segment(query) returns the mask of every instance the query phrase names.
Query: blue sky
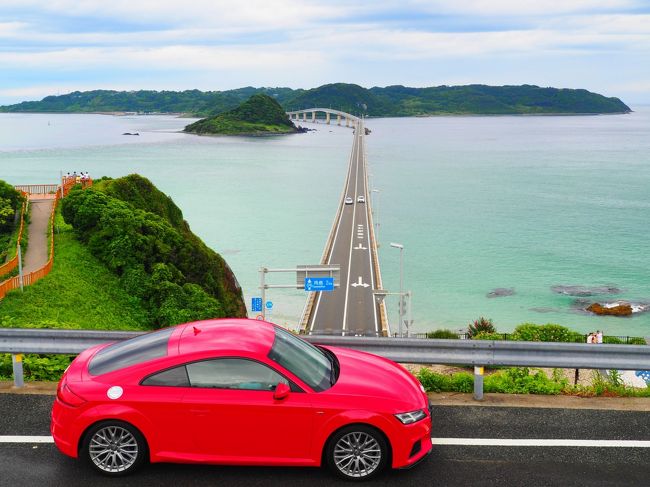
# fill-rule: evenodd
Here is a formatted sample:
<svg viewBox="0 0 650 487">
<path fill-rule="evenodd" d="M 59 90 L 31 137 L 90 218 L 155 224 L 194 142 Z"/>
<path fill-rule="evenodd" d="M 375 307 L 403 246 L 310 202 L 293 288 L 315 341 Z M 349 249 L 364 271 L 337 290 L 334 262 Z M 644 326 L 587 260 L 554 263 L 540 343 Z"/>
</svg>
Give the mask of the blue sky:
<svg viewBox="0 0 650 487">
<path fill-rule="evenodd" d="M 494 84 L 523 84 L 588 89 L 609 96 L 617 96 L 629 104 L 650 103 L 650 0 L 313 0 L 246 0 L 242 1 L 194 0 L 187 2 L 155 0 L 0 0 L 0 104 L 5 104 L 73 91 L 94 89 L 223 90 L 246 86 L 282 86 L 309 88 L 332 82 L 353 82 L 367 87 L 400 84 L 417 87 L 477 83 Z"/>
</svg>

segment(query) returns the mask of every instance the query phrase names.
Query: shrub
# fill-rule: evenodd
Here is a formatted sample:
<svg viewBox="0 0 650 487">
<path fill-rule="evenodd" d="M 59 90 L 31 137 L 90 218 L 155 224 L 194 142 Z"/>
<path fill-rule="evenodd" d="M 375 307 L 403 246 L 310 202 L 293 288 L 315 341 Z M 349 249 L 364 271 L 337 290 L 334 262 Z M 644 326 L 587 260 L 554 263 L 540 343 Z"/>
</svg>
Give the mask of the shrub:
<svg viewBox="0 0 650 487">
<path fill-rule="evenodd" d="M 494 392 L 524 394 L 559 394 L 568 386 L 568 381 L 564 378 L 556 380 L 547 377 L 545 373 L 539 369 L 532 371 L 528 368 L 510 368 L 498 373 L 493 374 L 485 377 L 484 384 L 484 388 L 485 392 Z"/>
<path fill-rule="evenodd" d="M 430 339 L 458 339 L 458 333 L 452 331 L 447 329 L 440 329 L 432 331 L 426 333 L 426 337 Z"/>
<path fill-rule="evenodd" d="M 487 319 L 481 316 L 480 318 L 472 322 L 468 327 L 468 337 L 471 338 L 476 335 L 482 332 L 493 333 L 497 332 L 491 319 Z"/>
<path fill-rule="evenodd" d="M 559 342 L 584 342 L 583 335 L 573 331 L 563 326 L 555 324 L 551 324 L 539 325 L 531 323 L 524 323 L 516 327 L 511 337 L 512 340 L 523 341 Z"/>
<path fill-rule="evenodd" d="M 481 332 L 471 337 L 471 339 L 476 340 L 504 340 L 504 335 L 500 333 L 494 332 Z"/>
<path fill-rule="evenodd" d="M 647 343 L 645 339 L 640 337 L 631 337 L 628 341 L 627 343 L 629 344 L 636 345 L 647 345 Z"/>
</svg>

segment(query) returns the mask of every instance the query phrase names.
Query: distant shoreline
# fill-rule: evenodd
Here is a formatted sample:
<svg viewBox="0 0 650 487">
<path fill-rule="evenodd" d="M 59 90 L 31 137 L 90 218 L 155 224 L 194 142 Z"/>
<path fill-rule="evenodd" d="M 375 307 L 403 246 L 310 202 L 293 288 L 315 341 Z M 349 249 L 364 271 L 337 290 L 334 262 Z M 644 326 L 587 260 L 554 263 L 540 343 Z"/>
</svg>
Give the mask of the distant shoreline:
<svg viewBox="0 0 650 487">
<path fill-rule="evenodd" d="M 529 113 L 497 113 L 493 114 L 473 113 L 444 113 L 413 115 L 394 115 L 372 116 L 366 116 L 365 119 L 402 118 L 424 118 L 447 117 L 496 117 L 519 116 L 525 117 L 548 116 L 592 116 L 615 115 L 626 115 L 631 113 L 635 113 L 635 110 L 615 112 L 602 112 L 598 113 L 588 112 L 577 112 Z M 126 116 L 173 116 L 177 118 L 194 118 L 198 119 L 205 118 L 198 115 L 174 112 L 139 113 L 129 112 L 60 112 L 35 111 L 5 111 L 0 114 L 16 114 L 65 115 L 107 115 L 119 117 Z M 324 121 L 326 119 L 316 119 Z"/>
</svg>

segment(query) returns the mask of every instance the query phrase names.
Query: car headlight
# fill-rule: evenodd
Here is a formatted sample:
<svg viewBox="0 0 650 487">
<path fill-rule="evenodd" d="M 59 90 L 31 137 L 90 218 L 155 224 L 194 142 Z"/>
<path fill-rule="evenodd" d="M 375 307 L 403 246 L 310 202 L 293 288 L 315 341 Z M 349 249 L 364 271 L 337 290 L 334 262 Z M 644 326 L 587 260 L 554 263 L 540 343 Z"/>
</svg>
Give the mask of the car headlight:
<svg viewBox="0 0 650 487">
<path fill-rule="evenodd" d="M 415 411 L 395 414 L 395 417 L 399 420 L 404 424 L 411 424 L 426 418 L 426 414 L 425 410 L 417 410 Z"/>
</svg>

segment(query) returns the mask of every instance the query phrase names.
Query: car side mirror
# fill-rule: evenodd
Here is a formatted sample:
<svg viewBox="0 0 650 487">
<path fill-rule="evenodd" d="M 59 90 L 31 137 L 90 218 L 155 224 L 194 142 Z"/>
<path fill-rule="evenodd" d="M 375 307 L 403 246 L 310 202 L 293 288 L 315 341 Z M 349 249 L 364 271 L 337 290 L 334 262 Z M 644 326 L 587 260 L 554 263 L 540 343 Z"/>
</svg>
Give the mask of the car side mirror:
<svg viewBox="0 0 650 487">
<path fill-rule="evenodd" d="M 282 400 L 289 396 L 290 390 L 289 386 L 285 383 L 284 382 L 280 382 L 276 387 L 273 393 L 273 398 L 276 400 Z"/>
</svg>

